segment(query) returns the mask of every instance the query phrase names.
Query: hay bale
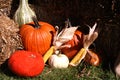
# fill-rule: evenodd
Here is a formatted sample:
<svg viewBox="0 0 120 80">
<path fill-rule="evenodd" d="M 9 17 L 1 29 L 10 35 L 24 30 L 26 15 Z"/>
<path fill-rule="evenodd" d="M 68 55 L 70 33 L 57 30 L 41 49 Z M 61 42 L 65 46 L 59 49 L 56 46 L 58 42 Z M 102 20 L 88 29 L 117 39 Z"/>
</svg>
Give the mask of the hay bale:
<svg viewBox="0 0 120 80">
<path fill-rule="evenodd" d="M 5 14 L 8 15 L 10 15 L 11 6 L 12 0 L 0 0 L 0 11 Z"/>
<path fill-rule="evenodd" d="M 18 33 L 19 29 L 18 25 L 15 23 L 14 22 L 14 21 L 9 18 L 8 17 L 4 15 L 0 12 L 0 66 L 4 61 L 5 63 L 5 60 L 9 58 L 12 52 L 13 52 L 19 48 L 22 48 L 21 45 L 22 47 L 21 43 L 20 38 Z"/>
</svg>

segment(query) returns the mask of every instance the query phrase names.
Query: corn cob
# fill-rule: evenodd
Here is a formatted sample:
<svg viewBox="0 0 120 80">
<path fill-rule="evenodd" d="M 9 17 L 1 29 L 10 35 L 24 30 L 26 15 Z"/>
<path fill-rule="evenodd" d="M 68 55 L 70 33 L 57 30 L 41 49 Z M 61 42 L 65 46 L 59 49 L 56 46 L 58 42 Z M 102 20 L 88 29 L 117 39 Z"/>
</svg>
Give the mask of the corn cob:
<svg viewBox="0 0 120 80">
<path fill-rule="evenodd" d="M 54 52 L 54 46 L 51 46 L 49 50 L 47 51 L 43 57 L 44 63 L 46 63 L 49 58 Z"/>
<path fill-rule="evenodd" d="M 69 64 L 69 65 L 73 66 L 77 66 L 82 60 L 85 56 L 87 52 L 85 48 L 82 48 L 77 54 L 71 61 Z"/>
</svg>

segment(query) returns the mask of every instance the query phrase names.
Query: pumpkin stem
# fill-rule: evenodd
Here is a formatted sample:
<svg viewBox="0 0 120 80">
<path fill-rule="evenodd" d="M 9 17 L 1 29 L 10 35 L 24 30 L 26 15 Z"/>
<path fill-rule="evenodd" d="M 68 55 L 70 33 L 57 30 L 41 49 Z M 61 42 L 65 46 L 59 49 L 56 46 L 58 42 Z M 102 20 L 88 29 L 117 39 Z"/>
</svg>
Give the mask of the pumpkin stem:
<svg viewBox="0 0 120 80">
<path fill-rule="evenodd" d="M 37 19 L 34 15 L 32 18 L 35 25 L 35 28 L 39 28 L 40 26 L 40 24 L 39 24 Z"/>
<path fill-rule="evenodd" d="M 61 53 L 62 52 L 58 49 L 56 50 L 55 51 L 56 56 L 57 55 Z"/>
</svg>

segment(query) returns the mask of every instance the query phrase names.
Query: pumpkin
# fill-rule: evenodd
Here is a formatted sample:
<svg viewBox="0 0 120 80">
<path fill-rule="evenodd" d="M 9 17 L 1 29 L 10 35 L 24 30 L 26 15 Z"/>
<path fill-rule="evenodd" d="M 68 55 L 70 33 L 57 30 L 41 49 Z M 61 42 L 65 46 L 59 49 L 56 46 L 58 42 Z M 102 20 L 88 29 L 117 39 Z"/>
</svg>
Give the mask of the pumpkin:
<svg viewBox="0 0 120 80">
<path fill-rule="evenodd" d="M 72 59 L 78 52 L 82 47 L 83 45 L 82 46 L 83 42 L 82 44 L 83 40 L 82 32 L 81 32 L 78 30 L 76 30 L 73 36 L 72 40 L 69 41 L 64 44 L 67 45 L 71 45 L 70 49 L 69 47 L 66 47 L 60 50 L 70 59 Z"/>
<path fill-rule="evenodd" d="M 8 61 L 8 66 L 11 71 L 15 74 L 22 77 L 33 77 L 38 75 L 41 74 L 44 68 L 44 62 L 42 56 L 40 54 L 27 51 L 21 50 L 17 50 L 19 51 L 15 51 L 10 57 Z"/>
<path fill-rule="evenodd" d="M 20 29 L 20 33 L 23 45 L 25 49 L 29 51 L 41 53 L 39 54 L 44 55 L 46 51 L 50 48 L 53 36 L 53 35 L 55 31 L 54 27 L 48 23 L 44 22 L 39 22 L 35 19 L 37 18 L 33 18 L 34 22 L 33 22 L 23 25 L 22 26 Z"/>
<path fill-rule="evenodd" d="M 48 61 L 49 65 L 54 68 L 67 68 L 69 64 L 69 60 L 67 56 L 63 54 L 55 54 L 51 55 Z"/>
</svg>

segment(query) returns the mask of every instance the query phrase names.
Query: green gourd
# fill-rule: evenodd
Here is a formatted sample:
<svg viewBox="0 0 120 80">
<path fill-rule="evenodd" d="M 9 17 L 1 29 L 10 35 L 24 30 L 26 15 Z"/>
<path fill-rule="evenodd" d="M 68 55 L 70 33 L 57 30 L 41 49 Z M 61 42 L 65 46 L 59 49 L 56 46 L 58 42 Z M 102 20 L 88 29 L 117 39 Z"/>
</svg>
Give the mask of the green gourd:
<svg viewBox="0 0 120 80">
<path fill-rule="evenodd" d="M 22 25 L 33 21 L 32 18 L 32 17 L 36 17 L 36 15 L 34 11 L 29 7 L 28 0 L 20 0 L 18 8 L 15 13 L 14 16 L 14 18 L 15 22 L 19 24 L 20 27 Z"/>
</svg>

